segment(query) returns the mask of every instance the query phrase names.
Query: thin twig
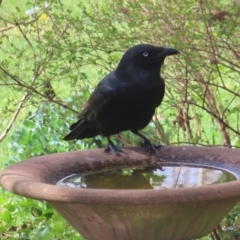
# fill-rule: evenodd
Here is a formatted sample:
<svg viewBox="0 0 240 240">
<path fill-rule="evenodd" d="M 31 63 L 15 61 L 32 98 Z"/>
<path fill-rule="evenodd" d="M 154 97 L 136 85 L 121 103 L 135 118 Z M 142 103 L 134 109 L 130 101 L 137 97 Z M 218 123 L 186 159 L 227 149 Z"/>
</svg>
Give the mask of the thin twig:
<svg viewBox="0 0 240 240">
<path fill-rule="evenodd" d="M 12 127 L 17 118 L 17 117 L 20 112 L 24 102 L 28 96 L 28 92 L 26 92 L 23 96 L 13 116 L 13 117 L 7 127 L 1 135 L 0 137 L 0 141 L 1 143 L 4 138 L 5 138 Z"/>
</svg>

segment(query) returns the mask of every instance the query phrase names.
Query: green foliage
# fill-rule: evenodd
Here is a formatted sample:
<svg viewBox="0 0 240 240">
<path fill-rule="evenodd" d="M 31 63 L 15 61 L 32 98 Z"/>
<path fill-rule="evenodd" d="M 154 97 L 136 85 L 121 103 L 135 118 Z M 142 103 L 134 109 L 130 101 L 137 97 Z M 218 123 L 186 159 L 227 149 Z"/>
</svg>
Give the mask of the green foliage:
<svg viewBox="0 0 240 240">
<path fill-rule="evenodd" d="M 40 0 L 23 0 L 17 7 L 13 0 L 1 2 L 0 14 L 1 18 L 0 25 L 0 84 L 1 92 L 0 115 L 0 131 L 4 132 L 19 107 L 18 119 L 14 121 L 10 134 L 1 143 L 0 166 L 7 165 L 35 156 L 57 152 L 103 147 L 106 142 L 100 137 L 93 139 L 75 142 L 65 142 L 61 140 L 67 132 L 68 125 L 75 120 L 75 115 L 82 107 L 99 79 L 115 67 L 123 52 L 129 47 L 140 42 L 171 46 L 180 50 L 181 54 L 175 58 L 167 59 L 162 74 L 166 81 L 166 95 L 163 103 L 156 113 L 152 122 L 144 131 L 153 141 L 168 144 L 220 145 L 240 147 L 240 134 L 239 121 L 240 107 L 239 102 L 240 98 L 239 87 L 240 26 L 239 7 L 235 1 L 218 0 L 197 1 L 189 0 L 155 1 L 151 0 L 139 1 L 95 1 L 73 0 L 47 1 L 51 4 L 46 8 Z M 0 198 L 0 211 L 2 216 L 0 227 L 1 239 L 75 239 L 76 233 L 48 206 L 44 203 L 14 196 L 3 191 Z M 239 222 L 239 207 L 236 206 L 223 222 L 224 228 L 222 239 L 237 239 Z M 139 140 L 127 131 L 115 138 L 119 145 L 135 145 Z M 30 16 L 25 13 L 34 6 L 40 6 L 39 10 Z M 27 92 L 27 98 L 22 98 Z M 51 90 L 55 93 L 50 95 Z"/>
<path fill-rule="evenodd" d="M 59 152 L 65 152 L 69 151 L 100 147 L 102 146 L 102 137 L 98 137 L 94 139 L 90 139 L 85 141 L 72 141 L 68 142 L 63 140 L 64 135 L 69 131 L 69 123 L 75 121 L 74 115 L 67 110 L 62 107 L 55 104 L 47 103 L 43 103 L 39 105 L 38 111 L 33 112 L 29 112 L 28 116 L 19 124 L 19 128 L 16 130 L 12 136 L 12 140 L 9 144 L 9 148 L 11 148 L 14 153 L 14 157 L 13 155 L 8 163 L 8 164 L 12 164 L 19 161 L 36 156 Z"/>
<path fill-rule="evenodd" d="M 65 240 L 66 239 L 80 239 L 79 234 L 74 231 L 59 215 L 59 214 L 54 211 L 52 207 L 47 204 L 43 201 L 38 201 L 14 195 L 1 190 L 0 207 L 1 205 L 0 232 L 0 239 L 22 239 L 26 240 L 35 239 L 43 240 L 48 239 L 50 240 L 55 239 L 62 239 L 63 236 Z"/>
<path fill-rule="evenodd" d="M 0 83 L 12 91 L 20 93 L 27 91 L 29 95 L 24 104 L 37 107 L 40 101 L 51 101 L 59 105 L 64 105 L 64 99 L 70 95 L 76 96 L 80 89 L 91 87 L 109 71 L 115 67 L 124 50 L 136 43 L 145 42 L 156 44 L 169 45 L 179 49 L 181 53 L 179 57 L 166 60 L 166 66 L 163 70 L 163 75 L 166 80 L 167 92 L 163 103 L 156 116 L 153 120 L 156 127 L 161 125 L 165 128 L 158 130 L 157 138 L 173 144 L 186 143 L 206 145 L 239 145 L 238 137 L 239 133 L 238 119 L 239 115 L 239 92 L 234 90 L 239 89 L 238 77 L 240 70 L 238 58 L 239 54 L 238 43 L 239 24 L 238 9 L 236 3 L 213 1 L 200 2 L 175 0 L 162 3 L 157 3 L 152 0 L 127 2 L 120 1 L 114 2 L 110 1 L 100 2 L 91 1 L 87 2 L 78 0 L 73 4 L 64 1 L 50 2 L 49 8 L 44 8 L 41 1 L 29 2 L 14 10 L 23 23 L 3 35 L 0 47 L 3 53 L 0 57 L 1 66 L 0 71 Z M 12 105 L 3 111 L 10 117 L 19 101 L 19 97 L 14 99 L 6 97 L 6 104 L 12 101 Z M 34 15 L 23 17 L 26 9 L 33 5 L 41 6 L 40 10 Z M 57 97 L 52 100 L 46 93 L 46 82 L 50 82 Z M 13 21 L 11 13 L 7 9 L 3 14 Z M 69 102 L 68 109 L 74 111 Z M 84 102 L 78 102 L 80 107 Z"/>
<path fill-rule="evenodd" d="M 28 199 L 8 193 L 2 189 L 0 196 L 1 215 L 0 222 L 0 235 L 1 239 L 60 239 L 81 239 L 77 233 L 54 211 L 54 209 L 43 201 L 39 201 Z M 12 142 L 8 144 L 14 153 L 14 154 L 10 160 L 5 164 L 8 165 L 35 156 L 64 151 L 69 151 L 89 147 L 88 145 L 80 142 L 75 143 L 75 144 L 62 141 L 62 137 L 67 132 L 68 128 L 67 122 L 73 121 L 72 117 L 66 117 L 66 119 L 59 116 L 59 113 L 65 114 L 67 110 L 57 105 L 44 103 L 39 105 L 39 109 L 33 113 L 30 112 L 28 116 L 21 123 L 18 128 L 12 136 Z"/>
</svg>

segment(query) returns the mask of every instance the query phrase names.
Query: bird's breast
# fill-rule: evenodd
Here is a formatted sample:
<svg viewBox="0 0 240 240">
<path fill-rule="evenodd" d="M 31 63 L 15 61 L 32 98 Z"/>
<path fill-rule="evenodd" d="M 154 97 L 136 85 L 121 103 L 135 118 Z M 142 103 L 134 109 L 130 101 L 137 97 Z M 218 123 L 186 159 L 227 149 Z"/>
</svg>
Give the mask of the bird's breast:
<svg viewBox="0 0 240 240">
<path fill-rule="evenodd" d="M 154 113 L 156 107 L 163 97 L 164 93 L 164 81 L 151 81 L 151 78 L 148 82 L 142 79 L 138 82 L 124 82 L 119 85 L 118 91 L 116 91 L 116 94 L 108 105 L 98 116 L 96 120 L 98 127 L 99 133 L 107 136 L 115 134 L 119 132 L 131 129 L 141 129 L 145 127 L 151 120 Z"/>
</svg>

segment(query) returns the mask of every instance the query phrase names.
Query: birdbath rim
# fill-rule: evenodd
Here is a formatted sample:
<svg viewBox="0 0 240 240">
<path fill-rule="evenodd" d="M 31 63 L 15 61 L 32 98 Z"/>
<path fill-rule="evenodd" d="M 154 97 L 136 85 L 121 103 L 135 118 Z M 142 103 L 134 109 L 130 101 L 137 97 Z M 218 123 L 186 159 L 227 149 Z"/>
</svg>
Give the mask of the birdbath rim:
<svg viewBox="0 0 240 240">
<path fill-rule="evenodd" d="M 163 203 L 180 203 L 188 202 L 205 201 L 238 197 L 240 194 L 240 150 L 215 147 L 177 146 L 167 146 L 158 151 L 156 155 L 151 155 L 140 147 L 135 147 L 123 148 L 123 153 L 119 156 L 110 153 L 106 153 L 101 149 L 76 151 L 50 154 L 29 159 L 12 165 L 3 170 L 0 176 L 0 184 L 8 191 L 27 197 L 41 200 L 67 202 L 87 204 L 104 204 L 127 205 L 143 205 Z M 213 167 L 217 169 L 223 169 L 233 173 L 238 176 L 237 180 L 225 183 L 203 186 L 183 188 L 151 190 L 147 189 L 135 190 L 94 189 L 72 188 L 64 186 L 55 185 L 55 183 L 64 177 L 78 172 L 85 171 L 108 168 L 128 166 L 137 166 L 145 164 L 156 165 L 156 163 L 165 165 L 170 164 L 177 165 L 181 164 L 186 165 L 198 165 L 204 167 Z"/>
</svg>

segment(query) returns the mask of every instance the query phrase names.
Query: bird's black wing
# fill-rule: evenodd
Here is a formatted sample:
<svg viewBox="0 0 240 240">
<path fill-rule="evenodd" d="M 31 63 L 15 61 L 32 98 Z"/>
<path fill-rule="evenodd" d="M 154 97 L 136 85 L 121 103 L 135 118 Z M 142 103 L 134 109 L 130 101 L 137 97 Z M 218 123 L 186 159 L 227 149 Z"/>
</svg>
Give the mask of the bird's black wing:
<svg viewBox="0 0 240 240">
<path fill-rule="evenodd" d="M 161 85 L 159 87 L 157 96 L 158 96 L 155 107 L 156 108 L 160 105 L 164 97 L 165 93 L 165 81 L 160 75 Z"/>
<path fill-rule="evenodd" d="M 94 122 L 97 117 L 108 105 L 113 100 L 116 95 L 118 86 L 118 80 L 115 75 L 115 72 L 112 72 L 106 76 L 97 86 L 86 103 L 83 111 L 79 113 L 77 122 L 72 124 L 70 127 L 71 132 L 63 139 L 67 140 L 89 138 L 98 135 L 98 133 Z"/>
<path fill-rule="evenodd" d="M 86 103 L 84 110 L 78 115 L 78 118 L 86 117 L 88 121 L 93 121 L 96 119 L 97 115 L 101 113 L 108 105 L 113 99 L 116 95 L 118 90 L 118 86 L 119 84 L 114 72 L 112 72 L 106 76 L 97 86 Z"/>
</svg>

